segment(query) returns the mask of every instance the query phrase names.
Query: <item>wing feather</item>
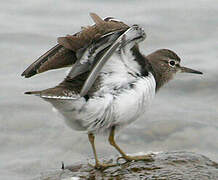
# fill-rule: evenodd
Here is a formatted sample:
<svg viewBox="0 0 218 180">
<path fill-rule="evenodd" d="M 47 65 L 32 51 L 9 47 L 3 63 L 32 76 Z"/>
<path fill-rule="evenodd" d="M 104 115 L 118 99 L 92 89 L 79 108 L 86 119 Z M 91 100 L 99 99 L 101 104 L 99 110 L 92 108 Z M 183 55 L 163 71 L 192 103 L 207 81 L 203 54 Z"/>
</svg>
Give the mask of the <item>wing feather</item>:
<svg viewBox="0 0 218 180">
<path fill-rule="evenodd" d="M 62 68 L 74 64 L 77 59 L 76 55 L 78 50 L 79 51 L 82 47 L 84 49 L 88 47 L 92 42 L 97 40 L 104 35 L 110 32 L 119 31 L 117 30 L 122 30 L 124 31 L 129 28 L 129 26 L 119 21 L 108 21 L 101 19 L 98 15 L 94 13 L 90 13 L 91 18 L 92 18 L 95 23 L 94 25 L 84 28 L 79 32 L 73 35 L 68 35 L 65 37 L 59 37 L 58 40 L 58 44 L 52 48 L 40 57 L 25 70 L 25 71 L 21 74 L 27 78 L 39 73 L 40 73 L 53 69 Z"/>
<path fill-rule="evenodd" d="M 115 32 L 109 33 L 103 36 L 95 42 L 94 42 L 87 48 L 83 51 L 82 55 L 78 54 L 77 55 L 78 59 L 74 65 L 73 66 L 69 74 L 68 73 L 68 78 L 70 78 L 72 79 L 77 76 L 91 70 L 93 66 L 95 58 L 97 60 L 96 55 L 105 50 L 115 42 L 119 37 L 121 35 L 125 32 L 121 31 L 117 31 Z M 78 53 L 80 53 L 79 51 Z"/>
<path fill-rule="evenodd" d="M 24 71 L 21 75 L 26 77 L 27 78 L 28 78 L 36 74 L 44 72 L 48 70 L 60 68 L 68 66 L 74 63 L 76 59 L 76 55 L 75 52 L 69 50 L 58 44 L 52 48 L 44 54 L 41 56 Z"/>
<path fill-rule="evenodd" d="M 145 34 L 143 30 L 136 25 L 133 25 L 121 35 L 119 37 L 103 55 L 97 62 L 90 73 L 83 86 L 80 93 L 80 96 L 82 96 L 86 95 L 94 83 L 99 74 L 99 73 L 105 64 L 108 60 L 118 48 L 120 45 L 120 48 L 126 48 L 123 46 L 132 41 L 136 41 L 134 40 L 140 39 L 140 41 L 144 40 L 145 36 Z M 135 44 L 134 42 L 133 44 Z"/>
</svg>

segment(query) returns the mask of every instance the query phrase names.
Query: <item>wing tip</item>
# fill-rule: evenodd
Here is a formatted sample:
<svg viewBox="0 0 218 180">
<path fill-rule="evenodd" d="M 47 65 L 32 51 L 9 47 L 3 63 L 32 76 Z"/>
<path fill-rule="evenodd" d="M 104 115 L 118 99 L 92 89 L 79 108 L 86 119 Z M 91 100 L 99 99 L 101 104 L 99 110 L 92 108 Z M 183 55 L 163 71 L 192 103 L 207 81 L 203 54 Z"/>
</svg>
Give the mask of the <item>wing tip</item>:
<svg viewBox="0 0 218 180">
<path fill-rule="evenodd" d="M 36 74 L 38 73 L 34 70 L 32 69 L 28 70 L 30 69 L 27 69 L 20 75 L 26 78 L 29 78 L 35 75 Z"/>
<path fill-rule="evenodd" d="M 26 91 L 28 92 L 24 92 L 24 94 L 29 95 L 33 95 L 40 96 L 40 91 Z"/>
<path fill-rule="evenodd" d="M 29 91 L 30 92 L 25 92 L 23 93 L 29 95 L 33 93 Z"/>
<path fill-rule="evenodd" d="M 105 22 L 102 18 L 95 13 L 91 12 L 90 13 L 89 12 L 90 16 L 92 19 L 96 24 L 100 24 Z"/>
</svg>

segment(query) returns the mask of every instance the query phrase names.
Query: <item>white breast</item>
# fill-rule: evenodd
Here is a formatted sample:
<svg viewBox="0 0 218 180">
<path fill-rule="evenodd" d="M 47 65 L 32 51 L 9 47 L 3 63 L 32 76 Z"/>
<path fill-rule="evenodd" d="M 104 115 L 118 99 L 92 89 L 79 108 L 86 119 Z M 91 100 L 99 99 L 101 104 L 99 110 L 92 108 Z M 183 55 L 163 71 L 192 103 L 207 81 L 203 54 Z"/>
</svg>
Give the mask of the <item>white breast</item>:
<svg viewBox="0 0 218 180">
<path fill-rule="evenodd" d="M 138 77 L 133 84 L 134 88 L 129 88 L 114 90 L 108 87 L 111 90 L 106 93 L 102 94 L 99 96 L 95 96 L 94 98 L 90 98 L 86 104 L 84 101 L 70 101 L 69 107 L 74 107 L 74 111 L 62 111 L 62 113 L 65 117 L 68 123 L 72 128 L 81 130 L 85 130 L 89 132 L 98 133 L 105 132 L 113 126 L 116 125 L 119 129 L 127 125 L 136 120 L 144 114 L 148 106 L 153 98 L 155 94 L 155 88 L 156 84 L 153 76 L 150 72 L 148 77 Z"/>
<path fill-rule="evenodd" d="M 136 81 L 134 89 L 128 90 L 124 93 L 120 94 L 114 104 L 116 113 L 118 116 L 116 123 L 121 125 L 122 126 L 126 125 L 136 120 L 144 114 L 155 95 L 155 91 L 156 83 L 154 78 L 152 74 L 150 73 L 148 77 L 141 78 Z"/>
<path fill-rule="evenodd" d="M 123 127 L 129 124 L 137 119 L 143 115 L 155 94 L 156 82 L 152 73 L 145 77 L 135 75 L 140 73 L 141 68 L 135 60 L 130 51 L 125 49 L 125 54 L 122 50 L 121 54 L 117 53 L 109 60 L 102 70 L 101 75 L 103 80 L 102 83 L 102 87 L 95 94 L 94 98 L 89 100 L 87 104 L 83 107 L 88 111 L 81 118 L 85 120 L 84 124 L 87 128 L 88 131 L 95 131 L 99 132 L 105 131 L 114 125 L 119 127 Z"/>
</svg>

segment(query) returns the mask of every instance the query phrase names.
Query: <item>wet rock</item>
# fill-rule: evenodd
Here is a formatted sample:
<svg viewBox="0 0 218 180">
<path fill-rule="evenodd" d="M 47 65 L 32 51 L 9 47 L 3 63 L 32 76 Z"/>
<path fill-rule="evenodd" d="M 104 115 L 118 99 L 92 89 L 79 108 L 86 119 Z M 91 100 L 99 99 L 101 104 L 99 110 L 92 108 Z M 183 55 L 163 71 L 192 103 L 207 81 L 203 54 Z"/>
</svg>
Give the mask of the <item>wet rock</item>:
<svg viewBox="0 0 218 180">
<path fill-rule="evenodd" d="M 197 154 L 190 152 L 164 152 L 153 155 L 154 161 L 150 162 L 141 161 L 133 162 L 129 162 L 105 169 L 106 170 L 98 170 L 94 169 L 86 163 L 82 164 L 77 164 L 70 166 L 66 167 L 62 170 L 50 171 L 42 174 L 41 179 L 46 180 L 71 180 L 88 179 L 92 180 L 105 179 L 109 180 L 116 179 L 132 179 L 161 180 L 198 180 L 198 179 L 205 180 L 213 180 L 218 179 L 218 163 L 217 163 L 202 155 Z"/>
</svg>

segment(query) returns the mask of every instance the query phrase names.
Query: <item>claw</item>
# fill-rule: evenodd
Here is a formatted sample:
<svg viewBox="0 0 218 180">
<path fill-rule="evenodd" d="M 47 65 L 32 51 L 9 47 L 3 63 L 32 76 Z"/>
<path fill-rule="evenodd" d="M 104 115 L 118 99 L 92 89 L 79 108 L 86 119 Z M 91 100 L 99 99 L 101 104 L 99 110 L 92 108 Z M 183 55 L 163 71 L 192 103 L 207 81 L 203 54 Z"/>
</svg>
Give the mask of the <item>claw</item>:
<svg viewBox="0 0 218 180">
<path fill-rule="evenodd" d="M 98 170 L 103 170 L 107 168 L 117 166 L 117 164 L 109 164 L 101 163 L 97 163 L 94 165 L 93 165 L 89 163 L 88 164 L 88 165 Z"/>
<path fill-rule="evenodd" d="M 127 160 L 125 161 L 127 162 L 123 163 L 122 164 L 126 164 L 125 163 L 131 161 L 144 161 L 151 162 L 155 160 L 153 159 L 152 155 L 143 155 L 141 156 L 126 156 L 118 157 L 117 159 L 117 163 L 120 164 L 121 164 L 121 163 L 120 163 L 118 162 L 122 159 Z"/>
</svg>

